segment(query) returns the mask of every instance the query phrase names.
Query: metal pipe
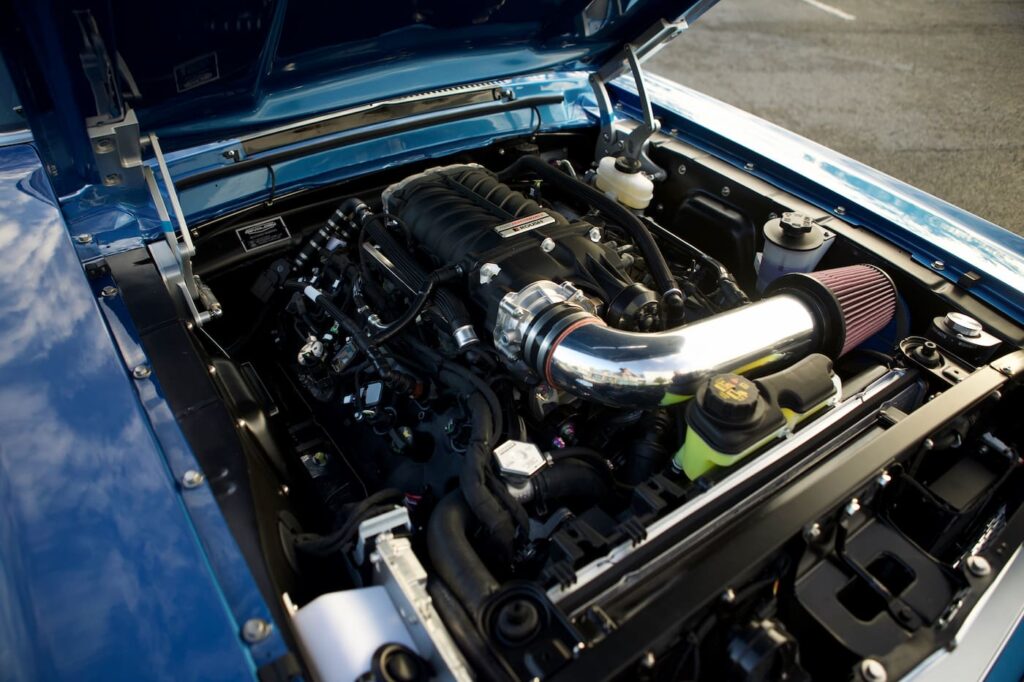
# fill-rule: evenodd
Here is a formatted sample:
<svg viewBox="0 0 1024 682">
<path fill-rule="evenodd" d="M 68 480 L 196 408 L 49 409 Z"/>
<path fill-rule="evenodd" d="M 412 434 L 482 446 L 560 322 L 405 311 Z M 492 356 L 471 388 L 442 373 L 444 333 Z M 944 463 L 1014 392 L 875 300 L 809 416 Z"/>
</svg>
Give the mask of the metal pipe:
<svg viewBox="0 0 1024 682">
<path fill-rule="evenodd" d="M 818 349 L 820 325 L 815 311 L 799 298 L 783 294 L 668 331 L 653 333 L 638 333 L 607 327 L 597 316 L 568 313 L 554 324 L 533 334 L 527 333 L 527 353 L 536 359 L 537 368 L 551 384 L 588 399 L 614 406 L 631 407 L 651 407 L 673 403 L 693 394 L 701 380 L 718 373 L 768 370 L 786 365 Z M 534 324 L 541 324 L 552 317 L 540 315 Z"/>
</svg>

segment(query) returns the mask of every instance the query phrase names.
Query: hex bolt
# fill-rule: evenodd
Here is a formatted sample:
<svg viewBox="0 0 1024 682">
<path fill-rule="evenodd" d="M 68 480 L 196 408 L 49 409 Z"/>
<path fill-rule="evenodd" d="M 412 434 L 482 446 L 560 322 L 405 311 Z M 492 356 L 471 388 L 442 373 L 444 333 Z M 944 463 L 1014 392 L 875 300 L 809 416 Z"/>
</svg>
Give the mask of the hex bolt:
<svg viewBox="0 0 1024 682">
<path fill-rule="evenodd" d="M 94 146 L 95 152 L 101 154 L 108 153 L 114 150 L 114 143 L 112 139 L 108 137 L 104 138 L 101 138 L 95 141 Z"/>
<path fill-rule="evenodd" d="M 685 174 L 687 170 L 685 165 L 684 164 L 680 164 L 677 169 L 677 173 L 681 175 Z"/>
<path fill-rule="evenodd" d="M 944 261 L 940 260 L 934 260 L 931 264 L 934 269 L 941 271 L 945 269 L 945 265 Z"/>
<path fill-rule="evenodd" d="M 242 636 L 245 641 L 250 644 L 257 643 L 264 640 L 270 635 L 272 627 L 270 623 L 261 618 L 253 618 L 246 621 L 243 625 L 242 632 Z"/>
<path fill-rule="evenodd" d="M 729 186 L 723 186 L 721 190 L 721 194 L 723 197 L 727 197 L 731 194 L 731 190 Z"/>
<path fill-rule="evenodd" d="M 589 232 L 588 235 L 591 241 L 598 243 L 601 241 L 602 235 L 600 228 L 596 227 L 592 227 Z"/>
<path fill-rule="evenodd" d="M 744 169 L 748 171 L 753 171 L 755 168 L 755 164 L 751 162 L 747 162 L 744 166 Z"/>
<path fill-rule="evenodd" d="M 982 556 L 976 555 L 971 555 L 965 560 L 965 564 L 969 572 L 976 577 L 983 577 L 987 576 L 991 573 L 992 569 L 991 565 L 988 560 Z"/>
<path fill-rule="evenodd" d="M 92 234 L 79 234 L 74 237 L 75 241 L 79 244 L 88 244 L 92 243 L 93 239 Z"/>
<path fill-rule="evenodd" d="M 106 186 L 116 186 L 122 183 L 122 176 L 117 173 L 112 173 L 107 175 L 103 179 L 103 184 Z"/>
<path fill-rule="evenodd" d="M 657 659 L 653 651 L 648 650 L 640 659 L 640 664 L 643 668 L 648 669 L 654 669 Z"/>
<path fill-rule="evenodd" d="M 843 206 L 837 206 L 834 211 L 836 214 L 841 216 L 846 214 L 846 208 Z"/>
<path fill-rule="evenodd" d="M 151 368 L 146 364 L 140 364 L 132 370 L 133 377 L 140 380 L 147 378 L 151 375 Z"/>
<path fill-rule="evenodd" d="M 543 252 L 548 253 L 554 250 L 555 246 L 555 242 L 551 237 L 547 237 L 540 243 L 540 247 Z"/>
<path fill-rule="evenodd" d="M 736 600 L 737 596 L 735 592 L 732 588 L 728 588 L 722 593 L 721 598 L 722 601 L 727 604 L 733 604 Z"/>
<path fill-rule="evenodd" d="M 202 485 L 205 480 L 205 476 L 199 470 L 189 469 L 184 472 L 181 479 L 181 484 L 184 489 L 193 489 Z"/>
<path fill-rule="evenodd" d="M 118 291 L 116 287 L 112 286 L 104 286 L 100 293 L 102 297 L 107 298 L 113 297 L 117 295 Z"/>
<path fill-rule="evenodd" d="M 882 663 L 874 659 L 863 659 L 859 666 L 860 675 L 868 682 L 885 682 L 887 679 L 887 671 Z"/>
</svg>

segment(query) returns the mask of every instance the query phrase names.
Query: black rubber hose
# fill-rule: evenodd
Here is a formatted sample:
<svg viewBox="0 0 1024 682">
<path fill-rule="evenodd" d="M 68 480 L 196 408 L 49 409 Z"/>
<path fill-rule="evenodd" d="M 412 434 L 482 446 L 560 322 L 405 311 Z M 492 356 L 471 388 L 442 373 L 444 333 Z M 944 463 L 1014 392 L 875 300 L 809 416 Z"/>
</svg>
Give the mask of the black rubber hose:
<svg viewBox="0 0 1024 682">
<path fill-rule="evenodd" d="M 600 211 L 627 231 L 642 253 L 667 310 L 669 319 L 681 319 L 683 313 L 684 297 L 664 257 L 647 227 L 634 213 L 607 195 L 579 180 L 570 176 L 536 156 L 523 156 L 497 175 L 503 182 L 525 172 L 531 172 Z"/>
<path fill-rule="evenodd" d="M 601 498 L 609 493 L 609 479 L 588 462 L 580 460 L 567 459 L 536 474 L 531 480 L 534 491 L 534 498 L 545 502 L 570 498 L 590 500 Z"/>
<path fill-rule="evenodd" d="M 716 277 L 720 290 L 720 294 L 726 307 L 735 307 L 749 302 L 749 298 L 738 284 L 730 271 L 719 261 L 715 259 L 702 250 L 649 218 L 643 218 L 646 224 L 675 247 L 687 253 L 693 258 L 702 262 L 716 273 Z"/>
<path fill-rule="evenodd" d="M 459 490 L 451 492 L 439 502 L 431 515 L 427 530 L 427 545 L 431 561 L 439 576 L 474 618 L 478 616 L 486 599 L 500 587 L 470 543 L 467 532 L 472 515 L 466 501 Z"/>
<path fill-rule="evenodd" d="M 501 665 L 494 657 L 482 635 L 452 592 L 442 580 L 431 580 L 428 584 L 428 591 L 434 606 L 460 650 L 465 656 L 478 679 L 502 682 L 512 679 Z"/>
<path fill-rule="evenodd" d="M 382 379 L 388 380 L 392 373 L 387 362 L 371 344 L 365 333 L 354 320 L 341 311 L 327 296 L 313 287 L 300 282 L 290 281 L 285 283 L 284 288 L 286 289 L 302 291 L 304 295 L 325 311 L 351 338 L 356 345 L 374 365 Z"/>
<path fill-rule="evenodd" d="M 363 219 L 363 227 L 368 237 L 378 246 L 381 251 L 394 265 L 400 277 L 415 289 L 422 290 L 426 287 L 430 276 L 419 264 L 411 253 L 392 236 L 385 227 L 383 216 L 373 215 Z M 436 290 L 435 298 L 438 310 L 449 325 L 450 331 L 454 333 L 457 329 L 471 324 L 469 313 L 460 299 L 446 287 L 440 286 Z"/>
<path fill-rule="evenodd" d="M 418 294 L 416 298 L 403 314 L 384 328 L 373 334 L 370 340 L 371 344 L 375 346 L 382 344 L 394 337 L 412 322 L 421 312 L 435 289 L 435 279 L 429 278 L 425 287 Z"/>
<path fill-rule="evenodd" d="M 596 450 L 582 446 L 569 446 L 564 448 L 551 450 L 547 453 L 551 460 L 555 463 L 565 460 L 575 459 L 589 462 L 594 466 L 600 469 L 608 469 L 607 459 L 598 452 Z"/>
<path fill-rule="evenodd" d="M 468 397 L 468 408 L 472 418 L 472 428 L 459 477 L 461 491 L 470 509 L 484 527 L 488 537 L 495 549 L 505 554 L 505 558 L 510 557 L 514 549 L 516 534 L 516 523 L 514 517 L 489 487 L 488 478 L 492 474 L 490 469 L 492 448 L 491 442 L 493 434 L 489 407 L 486 400 L 477 392 Z"/>
</svg>

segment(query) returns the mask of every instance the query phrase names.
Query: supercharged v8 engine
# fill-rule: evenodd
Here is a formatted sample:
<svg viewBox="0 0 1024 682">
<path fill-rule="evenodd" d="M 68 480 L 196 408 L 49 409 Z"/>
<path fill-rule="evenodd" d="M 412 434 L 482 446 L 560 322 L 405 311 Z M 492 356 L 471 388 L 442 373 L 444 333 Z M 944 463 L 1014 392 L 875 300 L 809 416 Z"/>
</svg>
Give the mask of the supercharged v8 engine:
<svg viewBox="0 0 1024 682">
<path fill-rule="evenodd" d="M 245 435 L 249 466 L 280 485 L 262 508 L 261 542 L 289 624 L 316 678 L 546 679 L 559 676 L 766 679 L 829 672 L 837 659 L 849 667 L 945 616 L 922 603 L 952 603 L 967 583 L 953 568 L 1013 506 L 992 492 L 1018 474 L 1013 438 L 993 426 L 1006 401 L 973 402 L 891 454 L 886 439 L 970 382 L 1001 344 L 992 328 L 933 294 L 855 229 L 789 195 L 735 183 L 728 202 L 712 191 L 722 169 L 700 163 L 685 146 L 665 139 L 652 149 L 654 162 L 672 171 L 643 208 L 608 184 L 606 173 L 638 173 L 637 168 L 591 164 L 578 141 L 542 138 L 511 144 L 284 200 L 263 221 L 229 217 L 199 230 L 207 259 L 196 266 L 231 314 L 203 328 L 212 373 Z M 240 255 L 233 241 L 256 230 L 277 237 Z M 798 511 L 781 506 L 799 486 L 807 486 Z M 950 491 L 969 466 L 972 493 Z M 729 568 L 719 569 L 715 553 L 733 553 Z M 828 466 L 857 469 L 821 479 Z"/>
</svg>

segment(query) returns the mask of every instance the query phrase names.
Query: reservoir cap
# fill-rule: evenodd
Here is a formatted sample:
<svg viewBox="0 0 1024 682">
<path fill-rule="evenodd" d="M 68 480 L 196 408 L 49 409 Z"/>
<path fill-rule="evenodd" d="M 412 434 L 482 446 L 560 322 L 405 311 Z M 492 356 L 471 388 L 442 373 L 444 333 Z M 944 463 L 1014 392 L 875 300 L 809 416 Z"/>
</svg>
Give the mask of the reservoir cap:
<svg viewBox="0 0 1024 682">
<path fill-rule="evenodd" d="M 824 243 L 824 230 L 814 222 L 812 218 L 799 212 L 784 212 L 781 217 L 770 221 L 764 227 L 765 237 L 773 243 L 785 249 L 796 251 L 809 251 L 819 248 Z"/>
<path fill-rule="evenodd" d="M 701 406 L 710 417 L 726 424 L 740 425 L 749 422 L 755 415 L 758 406 L 759 392 L 757 385 L 752 381 L 736 374 L 719 374 L 710 378 L 701 400 Z"/>
</svg>

